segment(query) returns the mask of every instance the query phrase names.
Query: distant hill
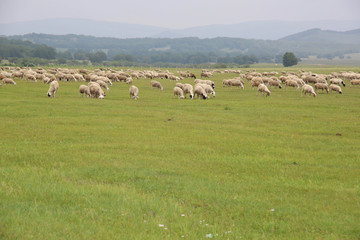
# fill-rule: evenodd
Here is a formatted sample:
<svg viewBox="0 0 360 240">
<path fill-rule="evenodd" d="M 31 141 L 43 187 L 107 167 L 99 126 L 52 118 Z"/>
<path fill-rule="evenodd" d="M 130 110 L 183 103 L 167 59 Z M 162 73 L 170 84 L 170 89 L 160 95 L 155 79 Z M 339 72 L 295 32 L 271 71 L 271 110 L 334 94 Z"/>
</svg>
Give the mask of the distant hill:
<svg viewBox="0 0 360 240">
<path fill-rule="evenodd" d="M 316 29 L 312 29 L 302 32 L 285 37 L 279 40 L 285 41 L 300 42 L 315 43 L 319 43 L 344 44 L 359 45 L 360 43 L 360 28 L 354 30 L 342 32 L 326 30 Z"/>
<path fill-rule="evenodd" d="M 113 22 L 99 21 L 84 19 L 63 19 L 50 19 L 33 21 L 4 24 L 0 24 L 0 35 L 10 36 L 11 35 L 20 35 L 32 33 L 39 33 L 59 35 L 72 34 L 83 35 L 87 35 L 99 37 L 133 38 L 139 38 L 152 36 L 170 29 L 164 28 L 137 24 L 133 24 Z"/>
<path fill-rule="evenodd" d="M 224 37 L 235 38 L 270 40 L 275 40 L 310 29 L 315 28 L 325 29 L 335 31 L 345 31 L 360 28 L 360 21 L 261 21 L 247 22 L 236 24 L 211 25 L 180 29 L 172 29 L 138 24 L 134 24 L 114 22 L 99 21 L 84 19 L 63 19 L 51 19 L 23 22 L 4 24 L 0 24 L 0 35 L 10 36 L 13 35 L 22 35 L 32 33 L 40 33 L 58 35 L 65 35 L 69 34 L 82 35 L 86 35 L 98 37 L 111 37 L 124 39 L 133 38 L 183 38 L 187 37 L 208 38 Z"/>
<path fill-rule="evenodd" d="M 12 36 L 7 37 L 11 39 L 26 40 L 38 44 L 44 44 L 62 51 L 68 50 L 72 52 L 80 51 L 93 52 L 98 50 L 106 52 L 110 58 L 118 54 L 145 55 L 153 55 L 157 53 L 189 53 L 193 54 L 200 53 L 212 53 L 218 56 L 228 56 L 247 55 L 255 56 L 267 61 L 283 54 L 288 51 L 294 52 L 297 57 L 320 56 L 333 57 L 351 53 L 360 53 L 360 29 L 342 32 L 314 29 L 306 31 L 291 35 L 278 40 L 254 40 L 250 39 L 222 37 L 202 39 L 196 37 L 178 38 L 141 38 L 123 39 L 103 37 L 102 38 L 90 36 L 69 34 L 65 35 L 35 34 L 31 34 Z"/>
</svg>

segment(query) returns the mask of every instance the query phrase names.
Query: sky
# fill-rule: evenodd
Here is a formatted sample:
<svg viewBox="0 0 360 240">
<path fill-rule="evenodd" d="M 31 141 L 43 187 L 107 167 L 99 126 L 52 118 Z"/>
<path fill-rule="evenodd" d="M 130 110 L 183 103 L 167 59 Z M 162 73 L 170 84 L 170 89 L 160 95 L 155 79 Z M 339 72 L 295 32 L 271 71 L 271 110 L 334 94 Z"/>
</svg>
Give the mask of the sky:
<svg viewBox="0 0 360 240">
<path fill-rule="evenodd" d="M 270 20 L 297 21 L 340 20 L 360 20 L 360 0 L 179 0 L 175 1 L 171 0 L 0 0 L 0 23 L 7 23 L 46 19 L 53 18 L 76 18 L 149 25 L 176 29 L 215 24 L 235 24 L 244 22 Z"/>
</svg>

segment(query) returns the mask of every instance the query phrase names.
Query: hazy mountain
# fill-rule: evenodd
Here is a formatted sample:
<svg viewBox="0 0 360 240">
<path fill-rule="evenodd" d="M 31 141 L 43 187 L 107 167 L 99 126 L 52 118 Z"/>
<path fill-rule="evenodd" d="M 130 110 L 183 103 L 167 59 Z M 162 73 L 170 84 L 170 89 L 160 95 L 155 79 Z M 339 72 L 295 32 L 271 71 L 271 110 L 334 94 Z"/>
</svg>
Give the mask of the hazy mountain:
<svg viewBox="0 0 360 240">
<path fill-rule="evenodd" d="M 224 37 L 254 39 L 275 40 L 286 36 L 314 28 L 318 28 L 335 31 L 347 31 L 353 29 L 360 28 L 360 21 L 267 21 L 247 22 L 243 23 L 224 25 L 211 25 L 180 29 L 170 29 L 144 25 L 113 22 L 98 21 L 82 19 L 49 19 L 43 20 L 4 24 L 0 24 L 0 35 L 10 36 L 11 35 L 22 35 L 30 33 L 41 33 L 59 35 L 73 34 L 80 35 L 88 35 L 98 37 L 131 38 L 178 38 L 188 37 L 209 38 Z"/>
<path fill-rule="evenodd" d="M 165 31 L 155 36 L 160 37 L 167 37 L 171 38 L 178 37 L 195 37 L 204 38 L 227 37 L 240 38 L 253 39 L 276 40 L 284 37 L 293 34 L 314 28 L 318 28 L 337 31 L 345 31 L 357 28 L 360 28 L 360 21 L 306 21 L 302 22 L 280 21 L 259 21 L 255 22 L 247 22 L 238 24 L 226 25 L 212 25 L 196 27 L 179 30 L 171 30 Z"/>
<path fill-rule="evenodd" d="M 83 19 L 49 19 L 45 20 L 31 21 L 5 24 L 0 24 L 0 35 L 10 36 L 11 35 L 21 35 L 31 33 L 41 33 L 59 35 L 73 34 L 82 35 L 86 35 L 100 37 L 132 38 L 146 37 L 155 35 L 160 32 L 167 31 L 167 28 L 157 27 L 144 25 L 113 22 L 98 21 Z"/>
<path fill-rule="evenodd" d="M 196 37 L 176 38 L 132 38 L 124 39 L 69 34 L 65 35 L 32 34 L 9 36 L 9 39 L 27 40 L 33 43 L 48 45 L 60 51 L 69 50 L 73 52 L 81 50 L 91 52 L 100 50 L 106 52 L 110 57 L 120 53 L 141 55 L 145 54 L 160 53 L 206 53 L 213 52 L 218 55 L 248 55 L 268 57 L 271 58 L 275 56 L 283 54 L 287 51 L 291 51 L 300 57 L 306 57 L 311 55 L 320 56 L 341 56 L 348 53 L 360 53 L 360 27 L 359 29 L 343 32 L 315 29 L 305 31 L 285 37 L 279 40 L 267 40 L 236 38 L 222 37 L 201 39 Z"/>
<path fill-rule="evenodd" d="M 351 44 L 356 45 L 360 44 L 360 28 L 355 30 L 341 32 L 337 31 L 323 30 L 316 28 L 317 29 L 312 29 L 295 34 L 285 37 L 279 40 L 287 41 L 300 42 L 315 43 L 330 44 L 328 43 L 347 44 Z"/>
</svg>

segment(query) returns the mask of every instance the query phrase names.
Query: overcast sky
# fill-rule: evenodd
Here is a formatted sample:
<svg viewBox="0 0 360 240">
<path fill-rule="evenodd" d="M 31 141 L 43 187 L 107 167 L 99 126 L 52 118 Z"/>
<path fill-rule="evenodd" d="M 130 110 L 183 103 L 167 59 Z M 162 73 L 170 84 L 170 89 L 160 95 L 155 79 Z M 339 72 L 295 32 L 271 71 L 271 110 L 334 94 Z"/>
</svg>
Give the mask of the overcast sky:
<svg viewBox="0 0 360 240">
<path fill-rule="evenodd" d="M 0 23 L 6 23 L 53 18 L 78 18 L 141 24 L 181 29 L 182 28 L 214 24 L 235 24 L 249 21 L 266 20 L 304 21 L 317 20 L 360 20 L 360 0 L 180 0 L 176 1 L 170 0 L 0 0 Z"/>
</svg>

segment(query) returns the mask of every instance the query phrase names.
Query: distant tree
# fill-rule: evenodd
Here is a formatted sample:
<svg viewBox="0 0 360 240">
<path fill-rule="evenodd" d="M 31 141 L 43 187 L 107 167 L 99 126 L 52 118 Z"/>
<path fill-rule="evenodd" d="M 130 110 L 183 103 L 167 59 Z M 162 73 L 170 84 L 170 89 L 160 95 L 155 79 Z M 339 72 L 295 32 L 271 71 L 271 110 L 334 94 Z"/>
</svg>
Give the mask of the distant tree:
<svg viewBox="0 0 360 240">
<path fill-rule="evenodd" d="M 107 59 L 107 55 L 103 52 L 101 51 L 99 51 L 95 53 L 89 53 L 88 56 L 89 60 L 94 63 L 100 63 L 106 60 Z"/>
<path fill-rule="evenodd" d="M 47 59 L 55 59 L 56 55 L 56 52 L 54 48 L 44 45 L 39 45 L 41 46 L 37 46 L 33 51 L 33 57 L 35 57 Z"/>
<path fill-rule="evenodd" d="M 298 61 L 298 60 L 295 55 L 294 53 L 290 52 L 286 52 L 283 56 L 283 63 L 284 67 L 287 67 L 297 65 Z"/>
</svg>

